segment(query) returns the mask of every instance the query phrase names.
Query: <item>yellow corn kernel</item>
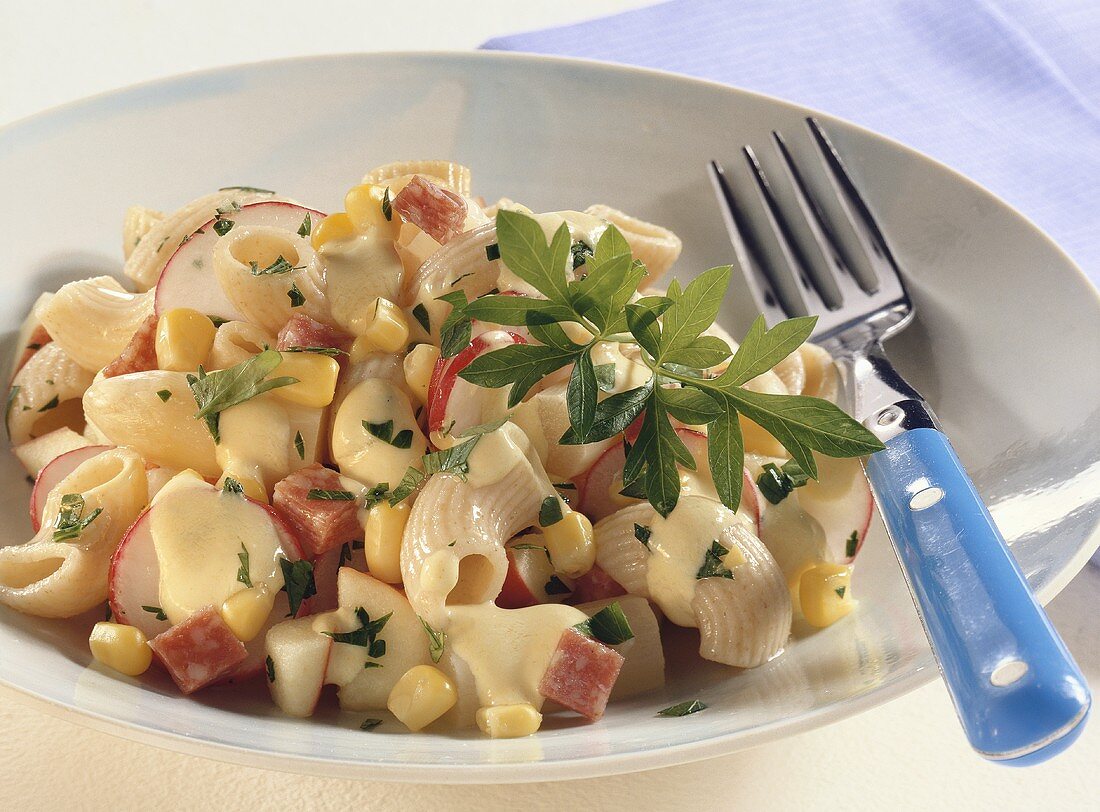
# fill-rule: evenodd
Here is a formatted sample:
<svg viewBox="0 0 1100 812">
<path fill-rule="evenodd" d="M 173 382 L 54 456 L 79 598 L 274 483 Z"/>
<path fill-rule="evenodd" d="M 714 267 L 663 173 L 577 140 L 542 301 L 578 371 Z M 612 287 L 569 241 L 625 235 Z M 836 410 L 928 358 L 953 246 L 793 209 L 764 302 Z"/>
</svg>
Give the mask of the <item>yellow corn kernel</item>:
<svg viewBox="0 0 1100 812">
<path fill-rule="evenodd" d="M 353 223 L 346 212 L 338 212 L 329 215 L 312 227 L 311 244 L 315 250 L 319 250 L 326 242 L 346 240 L 355 237 L 357 232 Z"/>
<path fill-rule="evenodd" d="M 561 520 L 547 527 L 542 528 L 543 538 L 556 571 L 570 578 L 576 578 L 588 572 L 595 563 L 596 553 L 591 522 L 584 514 L 571 511 L 565 513 Z"/>
<path fill-rule="evenodd" d="M 213 344 L 217 329 L 211 319 L 195 310 L 187 308 L 175 308 L 162 314 L 158 320 L 155 341 L 155 350 L 159 369 L 163 370 L 192 372 L 205 362 Z"/>
<path fill-rule="evenodd" d="M 362 338 L 377 350 L 390 353 L 403 349 L 407 344 L 409 337 L 409 327 L 403 311 L 391 301 L 383 298 L 376 298 L 373 304 L 367 306 L 361 315 L 352 318 L 350 326 L 353 333 Z"/>
<path fill-rule="evenodd" d="M 405 672 L 394 685 L 388 697 L 387 706 L 391 713 L 411 731 L 419 731 L 442 716 L 457 703 L 457 690 L 444 673 L 435 667 L 427 665 L 417 665 Z"/>
<path fill-rule="evenodd" d="M 525 703 L 480 708 L 476 713 L 476 722 L 481 731 L 493 738 L 514 738 L 527 736 L 537 732 L 541 725 L 542 715 L 533 705 Z"/>
<path fill-rule="evenodd" d="M 792 610 L 796 613 L 801 613 L 800 602 L 800 589 L 802 576 L 821 562 L 807 561 L 796 568 L 790 575 L 787 582 L 792 604 Z"/>
<path fill-rule="evenodd" d="M 810 625 L 820 628 L 828 626 L 848 614 L 854 606 L 854 601 L 851 591 L 851 567 L 838 564 L 818 563 L 803 574 L 800 581 L 799 595 L 802 613 Z"/>
<path fill-rule="evenodd" d="M 332 403 L 339 373 L 339 365 L 335 359 L 315 353 L 299 352 L 292 353 L 283 352 L 281 364 L 276 369 L 277 376 L 289 376 L 297 379 L 297 383 L 271 390 L 276 396 L 288 402 L 312 408 L 322 408 Z"/>
<path fill-rule="evenodd" d="M 218 480 L 217 487 L 224 488 L 226 478 L 232 478 L 241 485 L 245 495 L 257 501 L 267 504 L 269 503 L 268 495 L 264 486 L 259 480 L 254 477 L 247 475 L 228 471 L 223 473 L 222 477 Z"/>
<path fill-rule="evenodd" d="M 396 239 L 402 223 L 401 218 L 393 212 L 389 204 L 383 205 L 387 198 L 387 187 L 383 185 L 364 184 L 351 188 L 345 197 L 345 209 L 350 220 L 358 232 L 363 233 L 377 228 L 391 239 Z M 393 192 L 388 197 L 392 204 Z M 390 211 L 390 217 L 386 217 L 386 210 Z"/>
<path fill-rule="evenodd" d="M 225 600 L 220 607 L 220 615 L 235 636 L 244 643 L 254 639 L 264 627 L 272 611 L 277 591 L 269 590 L 264 584 L 238 591 Z"/>
<path fill-rule="evenodd" d="M 97 622 L 93 628 L 89 638 L 89 644 L 93 657 L 99 662 L 116 671 L 129 676 L 136 676 L 145 672 L 151 664 L 152 652 L 142 631 L 136 627 L 112 622 Z"/>
<path fill-rule="evenodd" d="M 385 501 L 378 503 L 370 508 L 365 522 L 364 539 L 364 552 L 368 570 L 372 576 L 387 583 L 399 584 L 403 581 L 400 566 L 400 553 L 403 535 L 410 509 L 410 500 L 405 500 L 394 506 Z"/>
<path fill-rule="evenodd" d="M 403 358 L 403 369 L 407 385 L 422 405 L 427 403 L 429 385 L 436 366 L 440 357 L 440 349 L 432 344 L 418 344 Z"/>
</svg>

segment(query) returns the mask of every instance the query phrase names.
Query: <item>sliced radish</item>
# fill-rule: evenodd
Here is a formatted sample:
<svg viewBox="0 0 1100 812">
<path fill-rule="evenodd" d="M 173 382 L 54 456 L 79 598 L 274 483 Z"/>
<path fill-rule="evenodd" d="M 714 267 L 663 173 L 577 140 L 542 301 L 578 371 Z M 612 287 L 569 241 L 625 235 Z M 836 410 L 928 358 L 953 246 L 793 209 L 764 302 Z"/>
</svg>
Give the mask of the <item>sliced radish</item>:
<svg viewBox="0 0 1100 812">
<path fill-rule="evenodd" d="M 215 229 L 216 219 L 212 219 L 202 226 L 176 250 L 165 266 L 156 288 L 155 309 L 156 314 L 175 308 L 187 307 L 208 315 L 228 320 L 239 320 L 243 318 L 225 295 L 216 277 L 212 262 L 213 249 L 220 236 Z M 234 226 L 268 226 L 294 232 L 301 228 L 308 213 L 313 229 L 327 216 L 318 211 L 287 202 L 266 201 L 244 206 L 221 217 L 222 222 L 233 222 Z"/>
<path fill-rule="evenodd" d="M 476 425 L 494 420 L 504 414 L 507 390 L 480 387 L 459 378 L 458 373 L 480 355 L 514 344 L 526 344 L 525 340 L 517 334 L 502 330 L 493 330 L 474 337 L 469 346 L 451 359 L 438 359 L 429 384 L 427 416 L 429 431 L 439 432 L 445 429 L 454 434 Z"/>
<path fill-rule="evenodd" d="M 795 491 L 800 507 L 821 524 L 833 560 L 849 564 L 856 556 L 847 554 L 850 536 L 856 532 L 855 554 L 859 552 L 868 531 L 874 508 L 874 500 L 860 461 L 856 458 L 833 458 L 816 455 L 820 478 L 816 481 L 811 480 Z"/>
<path fill-rule="evenodd" d="M 518 538 L 506 547 L 507 556 L 509 565 L 504 584 L 496 602 L 500 608 L 517 609 L 547 603 L 560 603 L 569 598 L 573 590 L 572 580 L 555 574 L 554 568 L 545 550 L 541 545 L 541 535 L 530 534 Z"/>
<path fill-rule="evenodd" d="M 38 531 L 44 518 L 42 515 L 48 495 L 59 483 L 85 461 L 114 447 L 106 445 L 94 445 L 76 449 L 60 455 L 47 464 L 39 473 L 35 480 L 29 503 L 30 518 L 34 532 Z"/>
<path fill-rule="evenodd" d="M 114 621 L 138 627 L 149 640 L 171 627 L 166 617 L 158 619 L 160 604 L 159 587 L 160 571 L 150 526 L 149 516 L 151 509 L 147 508 L 138 517 L 124 535 L 112 558 L 109 574 L 109 602 Z"/>
</svg>

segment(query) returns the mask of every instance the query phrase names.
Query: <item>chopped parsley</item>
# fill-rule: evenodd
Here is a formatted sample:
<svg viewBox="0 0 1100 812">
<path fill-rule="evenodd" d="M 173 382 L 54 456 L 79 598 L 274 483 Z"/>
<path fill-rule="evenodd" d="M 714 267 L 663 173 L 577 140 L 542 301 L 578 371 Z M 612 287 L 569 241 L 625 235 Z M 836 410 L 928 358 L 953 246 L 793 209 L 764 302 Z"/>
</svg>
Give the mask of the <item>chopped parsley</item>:
<svg viewBox="0 0 1100 812">
<path fill-rule="evenodd" d="M 588 262 L 594 256 L 594 252 L 592 248 L 582 241 L 578 241 L 571 244 L 570 251 L 573 271 Z"/>
<path fill-rule="evenodd" d="M 274 662 L 271 656 L 269 654 L 265 660 L 267 679 L 269 683 L 274 683 L 276 678 Z"/>
<path fill-rule="evenodd" d="M 573 627 L 582 634 L 610 646 L 618 645 L 631 639 L 635 636 L 618 602 L 614 602 L 600 610 L 587 620 L 577 624 Z"/>
<path fill-rule="evenodd" d="M 840 586 L 834 590 L 838 597 L 842 599 L 845 597 L 846 591 L 846 586 Z"/>
<path fill-rule="evenodd" d="M 308 211 L 305 215 L 304 219 L 297 231 L 298 235 L 304 238 L 310 236 L 312 228 L 311 214 Z"/>
<path fill-rule="evenodd" d="M 383 215 L 388 222 L 392 222 L 392 199 L 389 187 L 387 187 L 384 191 L 381 203 L 381 210 Z"/>
<path fill-rule="evenodd" d="M 222 187 L 217 191 L 239 191 L 249 193 L 253 193 L 274 195 L 275 191 L 248 186 L 230 186 L 228 187 Z"/>
<path fill-rule="evenodd" d="M 227 475 L 224 479 L 222 489 L 223 493 L 243 495 L 244 491 L 243 487 L 239 481 L 233 477 Z"/>
<path fill-rule="evenodd" d="M 304 296 L 296 284 L 292 283 L 292 287 L 288 290 L 287 295 L 290 300 L 292 308 L 302 307 L 306 301 Z"/>
<path fill-rule="evenodd" d="M 573 591 L 556 575 L 552 575 L 544 586 L 544 590 L 547 595 L 553 595 L 568 594 Z"/>
<path fill-rule="evenodd" d="M 296 431 L 294 439 L 294 445 L 298 455 L 301 460 L 305 460 L 305 444 L 304 439 L 300 431 Z"/>
<path fill-rule="evenodd" d="M 284 580 L 283 590 L 287 592 L 290 610 L 287 616 L 292 617 L 296 616 L 303 601 L 317 594 L 312 563 L 302 560 L 291 562 L 282 556 L 279 561 Z"/>
<path fill-rule="evenodd" d="M 858 531 L 853 530 L 850 536 L 846 539 L 845 552 L 846 557 L 851 558 L 855 556 L 858 549 L 859 539 Z"/>
<path fill-rule="evenodd" d="M 649 548 L 651 533 L 652 532 L 650 527 L 634 523 L 634 537 L 648 549 Z"/>
<path fill-rule="evenodd" d="M 214 231 L 221 237 L 226 235 L 234 226 L 234 222 L 235 221 L 223 218 L 219 213 L 216 218 L 213 227 Z"/>
<path fill-rule="evenodd" d="M 320 501 L 354 501 L 356 497 L 351 491 L 343 490 L 310 489 L 306 499 Z"/>
<path fill-rule="evenodd" d="M 363 509 L 369 510 L 378 504 L 388 499 L 390 495 L 388 482 L 384 482 L 376 485 L 369 489 L 363 496 Z"/>
<path fill-rule="evenodd" d="M 367 432 L 378 439 L 400 449 L 407 449 L 411 447 L 413 436 L 413 432 L 409 429 L 401 430 L 395 435 L 393 434 L 394 424 L 393 420 L 388 420 L 382 423 L 374 423 L 363 420 L 362 425 Z"/>
<path fill-rule="evenodd" d="M 237 555 L 240 562 L 240 566 L 237 575 L 237 580 L 243 584 L 248 588 L 252 588 L 253 584 L 250 577 L 249 552 L 242 542 L 241 551 Z"/>
<path fill-rule="evenodd" d="M 253 276 L 270 275 L 278 275 L 288 273 L 292 271 L 305 269 L 305 266 L 294 266 L 280 254 L 271 264 L 260 270 L 258 263 L 254 261 L 249 261 L 250 271 Z"/>
<path fill-rule="evenodd" d="M 367 718 L 360 724 L 360 730 L 365 731 L 370 731 L 382 724 L 383 720 L 379 718 Z"/>
<path fill-rule="evenodd" d="M 500 248 L 498 243 L 492 243 L 485 246 L 486 259 L 491 262 L 500 259 Z"/>
<path fill-rule="evenodd" d="M 298 353 L 312 353 L 334 358 L 340 355 L 348 355 L 348 352 L 334 347 L 312 346 L 293 346 L 281 351 L 283 352 Z"/>
<path fill-rule="evenodd" d="M 102 512 L 102 508 L 97 508 L 87 517 L 82 518 L 86 500 L 78 493 L 64 494 L 61 499 L 59 512 L 54 522 L 54 529 L 52 537 L 53 542 L 67 542 L 77 540 L 81 534 Z"/>
<path fill-rule="evenodd" d="M 187 381 L 199 408 L 194 417 L 204 420 L 216 444 L 220 442 L 218 419 L 220 412 L 246 401 L 269 390 L 297 383 L 298 379 L 287 376 L 267 379 L 268 375 L 282 362 L 282 357 L 278 351 L 266 350 L 233 367 L 208 373 L 200 365 L 197 375 L 187 374 Z"/>
<path fill-rule="evenodd" d="M 166 402 L 170 399 L 172 395 L 171 391 L 166 389 L 162 389 L 155 392 L 162 402 Z"/>
<path fill-rule="evenodd" d="M 167 621 L 167 616 L 161 607 L 157 606 L 142 605 L 141 608 L 147 612 L 154 615 L 156 620 L 161 621 Z"/>
<path fill-rule="evenodd" d="M 780 468 L 773 463 L 765 463 L 762 472 L 757 479 L 757 484 L 765 498 L 772 504 L 780 504 L 793 490 L 806 484 L 810 478 L 796 461 L 790 460 Z"/>
<path fill-rule="evenodd" d="M 10 414 L 15 400 L 21 389 L 20 385 L 15 385 L 10 388 L 5 410 L 5 424 L 9 440 L 11 439 L 10 422 Z"/>
<path fill-rule="evenodd" d="M 696 713 L 706 709 L 708 706 L 704 703 L 698 700 L 691 700 L 674 705 L 658 711 L 657 715 L 664 717 L 681 717 Z"/>
<path fill-rule="evenodd" d="M 441 658 L 445 648 L 446 638 L 445 632 L 436 630 L 422 618 L 419 618 L 424 629 L 428 637 L 429 645 L 429 653 L 433 662 L 438 663 Z"/>
<path fill-rule="evenodd" d="M 374 660 L 383 657 L 386 652 L 385 640 L 379 639 L 378 635 L 392 616 L 392 612 L 372 621 L 367 611 L 361 606 L 356 608 L 355 614 L 360 623 L 360 628 L 347 632 L 323 632 L 328 636 L 332 638 L 334 642 L 363 647 L 368 649 L 368 656 Z"/>
<path fill-rule="evenodd" d="M 547 527 L 562 521 L 563 517 L 560 498 L 555 497 L 547 497 L 542 501 L 539 512 L 539 527 Z"/>
<path fill-rule="evenodd" d="M 732 571 L 723 564 L 723 557 L 730 551 L 714 539 L 710 548 L 706 551 L 704 561 L 696 574 L 696 579 L 702 579 L 714 577 L 720 577 L 728 579 L 734 579 Z"/>
<path fill-rule="evenodd" d="M 40 408 L 37 410 L 39 413 L 54 409 L 59 405 L 59 396 L 55 395 L 53 398 Z"/>
<path fill-rule="evenodd" d="M 412 315 L 416 318 L 417 322 L 421 325 L 425 332 L 430 334 L 431 330 L 430 320 L 430 316 L 424 304 L 419 302 L 412 310 Z"/>
</svg>

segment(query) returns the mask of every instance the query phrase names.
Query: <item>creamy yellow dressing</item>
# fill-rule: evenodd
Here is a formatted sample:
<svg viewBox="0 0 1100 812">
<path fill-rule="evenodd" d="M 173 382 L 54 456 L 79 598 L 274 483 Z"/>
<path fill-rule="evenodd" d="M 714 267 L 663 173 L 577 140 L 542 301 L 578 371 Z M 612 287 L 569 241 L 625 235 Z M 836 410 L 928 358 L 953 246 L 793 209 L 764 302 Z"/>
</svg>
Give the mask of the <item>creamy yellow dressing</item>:
<svg viewBox="0 0 1100 812">
<path fill-rule="evenodd" d="M 474 679 L 480 705 L 485 706 L 529 703 L 540 709 L 544 701 L 537 689 L 564 630 L 588 619 L 585 613 L 576 608 L 560 604 L 544 604 L 522 609 L 503 609 L 490 602 L 481 604 L 447 607 L 447 643 L 455 655 L 467 664 Z"/>
<path fill-rule="evenodd" d="M 219 420 L 220 441 L 215 447 L 216 459 L 223 472 L 231 475 L 252 477 L 269 489 L 288 473 L 288 450 L 293 442 L 287 410 L 270 395 L 261 395 L 222 411 Z"/>
<path fill-rule="evenodd" d="M 395 303 L 400 300 L 403 267 L 390 238 L 371 232 L 348 239 L 330 241 L 323 244 L 319 251 L 319 256 L 324 268 L 327 287 L 327 295 L 333 317 L 342 328 L 357 334 L 356 325 L 362 326 L 362 317 L 375 298 L 381 297 Z"/>
<path fill-rule="evenodd" d="M 672 622 L 682 626 L 695 626 L 695 616 L 692 604 L 698 579 L 697 574 L 713 542 L 722 539 L 726 529 L 739 524 L 748 527 L 748 522 L 744 517 L 729 510 L 715 500 L 694 496 L 685 496 L 680 499 L 676 507 L 666 519 L 655 515 L 651 525 L 649 544 L 650 554 L 646 573 L 647 587 L 650 597 L 657 603 Z M 728 550 L 731 546 L 722 542 Z"/>
<path fill-rule="evenodd" d="M 426 441 L 418 426 L 407 396 L 391 381 L 378 378 L 369 378 L 357 384 L 343 400 L 333 421 L 331 443 L 333 458 L 342 471 L 362 483 L 371 486 L 385 482 L 395 487 L 408 467 L 416 464 L 426 450 Z M 413 432 L 410 447 L 402 449 L 371 434 L 363 427 L 363 421 L 380 424 L 393 420 L 393 437 L 406 430 Z"/>
<path fill-rule="evenodd" d="M 280 540 L 270 516 L 264 509 L 235 494 L 224 494 L 197 478 L 183 474 L 162 489 L 149 515 L 150 527 L 160 569 L 159 597 L 161 607 L 172 624 L 180 623 L 196 611 L 210 605 L 219 606 L 227 597 L 246 587 L 237 577 L 241 564 L 238 554 L 247 549 L 249 561 L 248 573 L 254 586 L 265 582 L 271 590 L 280 588 L 283 583 L 279 562 Z"/>
<path fill-rule="evenodd" d="M 513 423 L 508 422 L 496 430 L 480 436 L 468 459 L 469 469 L 467 480 L 471 486 L 478 488 L 494 485 L 502 480 L 519 465 L 524 464 L 531 466 L 527 451 L 533 449 L 525 433 Z M 553 492 L 547 479 L 548 493 Z M 545 479 L 545 475 L 541 471 L 537 472 Z"/>
</svg>

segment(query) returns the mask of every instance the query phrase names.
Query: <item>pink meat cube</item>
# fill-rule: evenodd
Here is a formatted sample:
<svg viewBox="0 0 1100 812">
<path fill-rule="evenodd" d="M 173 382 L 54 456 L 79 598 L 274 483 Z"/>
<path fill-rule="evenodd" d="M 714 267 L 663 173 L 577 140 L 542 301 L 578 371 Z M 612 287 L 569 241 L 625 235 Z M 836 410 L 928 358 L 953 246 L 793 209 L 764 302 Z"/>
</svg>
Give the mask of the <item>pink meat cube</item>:
<svg viewBox="0 0 1100 812">
<path fill-rule="evenodd" d="M 363 529 L 359 523 L 357 500 L 343 501 L 308 498 L 311 490 L 339 491 L 344 488 L 337 473 L 318 464 L 312 464 L 293 473 L 274 486 L 272 505 L 279 515 L 288 523 L 300 542 L 307 558 L 315 558 L 345 543 L 362 537 Z"/>
<path fill-rule="evenodd" d="M 317 321 L 303 314 L 294 314 L 278 334 L 276 349 L 282 351 L 295 347 L 303 348 L 326 347 L 347 351 L 351 344 L 351 337 L 334 327 Z"/>
<path fill-rule="evenodd" d="M 463 230 L 467 214 L 467 206 L 464 199 L 450 191 L 441 187 L 418 175 L 413 178 L 398 194 L 392 204 L 393 210 L 399 212 L 405 220 L 415 225 L 442 245 Z"/>
<path fill-rule="evenodd" d="M 155 338 L 158 320 L 156 315 L 150 315 L 141 324 L 119 356 L 105 367 L 103 371 L 103 376 L 108 378 L 143 371 L 157 369 L 158 365 L 155 347 Z"/>
<path fill-rule="evenodd" d="M 622 654 L 570 627 L 563 633 L 549 665 L 539 685 L 539 693 L 546 698 L 555 701 L 593 721 L 601 718 L 614 685 L 624 661 Z"/>
<path fill-rule="evenodd" d="M 235 637 L 213 606 L 209 606 L 192 615 L 185 621 L 156 636 L 148 643 L 183 693 L 190 694 L 231 674 L 247 658 L 248 653 L 242 642 Z"/>
<path fill-rule="evenodd" d="M 568 596 L 568 602 L 572 604 L 585 603 L 625 595 L 627 591 L 599 566 L 594 565 L 589 572 L 574 580 L 572 594 Z"/>
</svg>

